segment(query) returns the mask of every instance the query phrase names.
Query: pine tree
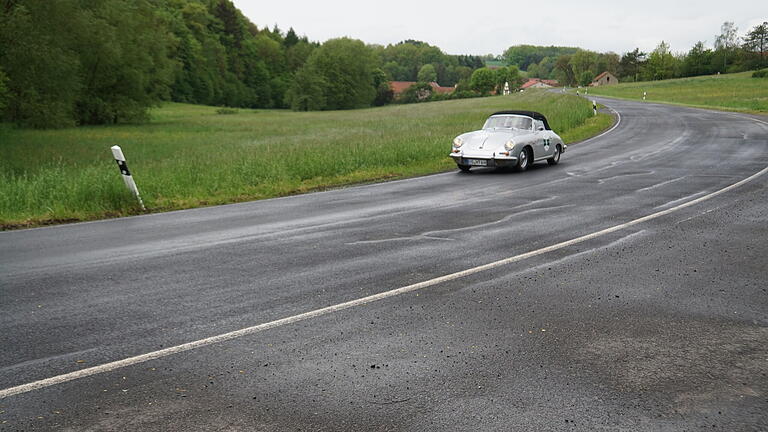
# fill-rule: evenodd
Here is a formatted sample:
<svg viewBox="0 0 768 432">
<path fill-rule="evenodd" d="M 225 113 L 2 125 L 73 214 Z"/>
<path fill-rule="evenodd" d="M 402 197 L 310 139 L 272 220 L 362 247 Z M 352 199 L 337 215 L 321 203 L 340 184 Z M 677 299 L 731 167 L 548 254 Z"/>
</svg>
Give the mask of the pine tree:
<svg viewBox="0 0 768 432">
<path fill-rule="evenodd" d="M 768 63 L 766 63 L 766 50 L 768 50 L 768 22 L 763 22 L 763 23 L 754 27 L 744 38 L 744 48 L 749 51 L 757 52 L 759 57 L 758 68 L 765 67 Z"/>
</svg>

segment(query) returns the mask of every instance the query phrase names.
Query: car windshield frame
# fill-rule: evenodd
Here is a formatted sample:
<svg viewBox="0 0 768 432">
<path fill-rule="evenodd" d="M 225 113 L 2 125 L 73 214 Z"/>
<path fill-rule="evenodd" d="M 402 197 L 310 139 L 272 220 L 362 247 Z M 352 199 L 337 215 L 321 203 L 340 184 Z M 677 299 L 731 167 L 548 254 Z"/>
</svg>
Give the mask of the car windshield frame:
<svg viewBox="0 0 768 432">
<path fill-rule="evenodd" d="M 533 130 L 533 126 L 534 122 L 532 117 L 520 115 L 494 115 L 487 119 L 483 127 L 484 130 L 493 129 L 506 129 L 529 130 Z M 524 122 L 528 122 L 528 127 L 519 127 L 524 126 Z"/>
</svg>

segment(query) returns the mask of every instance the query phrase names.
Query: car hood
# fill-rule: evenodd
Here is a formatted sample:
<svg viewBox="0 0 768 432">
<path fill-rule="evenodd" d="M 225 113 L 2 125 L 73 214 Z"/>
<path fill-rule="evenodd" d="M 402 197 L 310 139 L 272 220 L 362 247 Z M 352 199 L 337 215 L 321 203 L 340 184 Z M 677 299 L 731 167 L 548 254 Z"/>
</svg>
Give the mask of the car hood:
<svg viewBox="0 0 768 432">
<path fill-rule="evenodd" d="M 467 133 L 458 136 L 463 142 L 462 150 L 467 151 L 493 151 L 503 147 L 505 143 L 511 139 L 520 137 L 521 138 L 529 135 L 533 135 L 531 131 L 517 130 L 508 130 L 480 130 Z"/>
</svg>

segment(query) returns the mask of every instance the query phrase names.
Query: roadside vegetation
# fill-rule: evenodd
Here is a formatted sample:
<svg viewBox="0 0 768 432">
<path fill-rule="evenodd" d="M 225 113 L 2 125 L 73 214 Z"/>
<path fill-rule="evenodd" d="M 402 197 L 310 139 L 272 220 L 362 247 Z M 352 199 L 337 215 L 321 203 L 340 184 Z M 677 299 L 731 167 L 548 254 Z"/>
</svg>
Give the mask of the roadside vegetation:
<svg viewBox="0 0 768 432">
<path fill-rule="evenodd" d="M 742 32 L 731 22 L 724 22 L 711 47 L 700 40 L 685 52 L 680 50 L 686 47 L 672 47 L 665 41 L 661 40 L 653 51 L 645 52 L 637 48 L 619 55 L 613 52 L 600 53 L 573 47 L 521 45 L 510 46 L 501 56 L 490 55 L 483 57 L 487 64 L 514 66 L 520 69 L 528 78 L 545 78 L 558 80 L 561 85 L 574 86 L 587 86 L 599 74 L 606 71 L 617 77 L 620 82 L 650 81 L 715 74 L 735 73 L 768 67 L 768 22 L 764 22 Z"/>
<path fill-rule="evenodd" d="M 642 100 L 643 92 L 647 92 L 647 101 L 681 104 L 690 106 L 762 113 L 768 112 L 768 78 L 762 77 L 753 77 L 753 71 L 740 73 L 658 81 L 631 83 L 624 83 L 616 85 L 589 88 L 589 94 L 602 95 L 628 99 Z"/>
<path fill-rule="evenodd" d="M 421 41 L 408 40 L 385 47 L 347 38 L 333 39 L 320 43 L 298 35 L 293 28 L 283 31 L 276 25 L 271 28 L 257 26 L 237 9 L 231 0 L 103 0 L 92 2 L 77 0 L 14 0 L 2 2 L 0 9 L 0 119 L 22 127 L 53 128 L 83 125 L 129 123 L 148 119 L 148 109 L 166 101 L 243 108 L 292 108 L 300 111 L 347 109 L 384 105 L 394 101 L 389 80 L 435 82 L 448 87 L 461 83 L 466 98 L 472 73 L 485 65 L 478 55 L 447 55 L 437 47 Z"/>
<path fill-rule="evenodd" d="M 298 113 L 282 110 L 221 110 L 216 107 L 171 103 L 152 111 L 150 123 L 82 127 L 52 130 L 19 129 L 0 124 L 0 224 L 4 229 L 68 221 L 88 220 L 142 213 L 123 184 L 109 149 L 114 144 L 122 147 L 149 212 L 196 207 L 289 195 L 349 184 L 415 176 L 455 169 L 448 155 L 452 138 L 460 133 L 479 128 L 490 113 L 504 109 L 521 109 L 541 111 L 550 119 L 552 127 L 569 143 L 595 135 L 611 125 L 612 117 L 604 114 L 592 118 L 591 104 L 585 99 L 563 94 L 530 91 L 523 94 L 355 110 Z"/>
</svg>

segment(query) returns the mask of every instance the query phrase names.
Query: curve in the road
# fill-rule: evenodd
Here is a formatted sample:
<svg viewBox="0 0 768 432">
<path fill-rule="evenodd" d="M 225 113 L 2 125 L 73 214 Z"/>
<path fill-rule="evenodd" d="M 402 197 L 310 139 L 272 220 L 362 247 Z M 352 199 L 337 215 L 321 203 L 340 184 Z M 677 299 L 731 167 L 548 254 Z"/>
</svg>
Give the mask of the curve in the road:
<svg viewBox="0 0 768 432">
<path fill-rule="evenodd" d="M 666 208 L 659 211 L 567 240 L 526 252 L 434 278 L 371 295 L 256 325 L 155 351 L 52 377 L 0 390 L 0 399 L 23 393 L 106 372 L 214 344 L 234 339 L 266 330 L 332 313 L 425 288 L 551 252 L 593 239 L 649 221 L 706 201 L 750 182 L 768 172 L 768 166 L 739 181 L 712 192 L 701 191 L 676 200 L 670 201 L 654 208 Z M 598 184 L 620 177 L 648 174 L 647 173 L 625 173 L 598 179 Z M 637 191 L 647 190 L 682 180 L 684 176 L 643 188 Z M 594 138 L 598 138 L 617 128 L 621 120 L 620 114 L 616 112 L 620 120 L 608 131 Z M 667 148 L 680 140 L 679 136 L 661 149 Z M 764 124 L 768 123 L 749 117 L 745 118 Z M 653 154 L 645 154 L 641 157 L 649 157 Z"/>
</svg>

